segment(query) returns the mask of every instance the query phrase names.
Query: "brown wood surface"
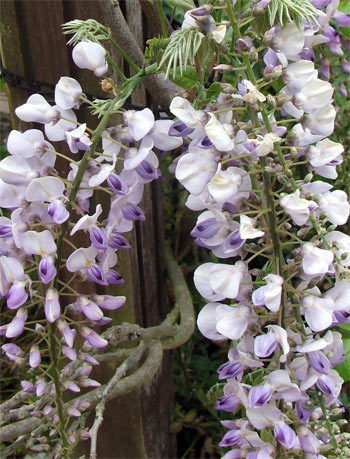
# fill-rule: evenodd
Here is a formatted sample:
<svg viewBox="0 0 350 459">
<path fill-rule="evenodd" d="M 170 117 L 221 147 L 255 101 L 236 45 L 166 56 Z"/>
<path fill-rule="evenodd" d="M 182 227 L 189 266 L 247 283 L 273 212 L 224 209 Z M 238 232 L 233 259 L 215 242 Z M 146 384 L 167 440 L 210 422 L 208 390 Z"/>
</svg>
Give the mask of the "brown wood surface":
<svg viewBox="0 0 350 459">
<path fill-rule="evenodd" d="M 1 0 L 1 54 L 5 68 L 20 75 L 55 84 L 61 76 L 71 76 L 79 80 L 84 90 L 96 94 L 101 94 L 99 82 L 90 71 L 77 69 L 71 60 L 71 48 L 66 47 L 67 38 L 61 33 L 61 24 L 70 20 L 93 18 L 103 23 L 103 12 L 98 1 L 90 0 Z M 111 402 L 104 413 L 104 422 L 99 435 L 98 458 L 157 458 L 176 457 L 173 438 L 169 431 L 172 397 L 172 386 L 170 353 L 166 353 L 161 368 L 154 379 L 141 389 Z M 160 184 L 154 183 L 146 186 L 142 205 L 147 221 L 139 223 L 129 237 L 133 249 L 119 253 L 117 269 L 126 281 L 124 286 L 108 287 L 107 293 L 127 296 L 127 303 L 124 309 L 115 313 L 113 319 L 116 324 L 123 321 L 135 322 L 144 326 L 157 325 L 167 312 L 165 267 L 164 262 L 164 238 L 162 222 L 162 208 Z M 145 40 L 151 32 L 143 16 L 138 0 L 128 0 L 120 4 L 130 27 L 142 49 Z M 9 86 L 10 109 L 12 114 L 15 107 L 25 102 L 30 93 Z M 99 380 L 104 381 L 112 374 L 114 366 L 111 362 L 97 370 Z M 140 88 L 133 97 L 132 102 L 143 105 L 150 101 L 144 89 Z M 92 128 L 96 122 L 86 110 L 79 114 L 79 121 L 87 121 Z M 76 457 L 89 451 L 89 442 L 85 442 L 77 451 Z M 76 286 L 79 291 L 91 291 L 92 284 Z M 123 69 L 123 61 L 111 50 L 119 65 Z M 102 192 L 97 198 L 100 203 L 106 199 Z M 67 167 L 60 160 L 59 166 L 63 172 Z M 14 118 L 14 128 L 22 125 Z M 83 246 L 90 245 L 87 238 Z M 93 212 L 96 202 L 90 207 Z M 125 65 L 125 72 L 130 70 Z"/>
</svg>

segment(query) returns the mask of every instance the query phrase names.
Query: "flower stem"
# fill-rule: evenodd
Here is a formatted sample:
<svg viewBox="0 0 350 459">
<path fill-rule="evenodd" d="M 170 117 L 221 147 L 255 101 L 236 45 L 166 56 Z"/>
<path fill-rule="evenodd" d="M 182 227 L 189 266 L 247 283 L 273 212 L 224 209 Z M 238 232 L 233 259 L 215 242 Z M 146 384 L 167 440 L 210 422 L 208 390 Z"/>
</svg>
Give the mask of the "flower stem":
<svg viewBox="0 0 350 459">
<path fill-rule="evenodd" d="M 139 68 L 135 63 L 129 56 L 119 45 L 111 36 L 109 36 L 109 40 L 121 55 L 134 71 L 139 72 L 140 69 Z"/>
<path fill-rule="evenodd" d="M 65 426 L 65 420 L 64 407 L 62 395 L 61 384 L 59 376 L 58 363 L 58 352 L 56 347 L 56 343 L 55 334 L 56 328 L 55 324 L 48 324 L 48 343 L 50 358 L 50 362 L 49 373 L 52 378 L 54 382 L 55 388 L 55 402 L 59 421 L 59 425 L 58 429 L 59 435 L 62 441 L 63 449 L 63 457 L 69 459 L 67 448 L 68 448 L 68 443 L 66 431 Z"/>
<path fill-rule="evenodd" d="M 160 20 L 162 33 L 163 38 L 167 38 L 167 33 L 166 26 L 163 9 L 162 4 L 162 0 L 157 0 L 157 5 L 158 15 Z"/>
<path fill-rule="evenodd" d="M 328 415 L 325 403 L 323 396 L 318 392 L 317 391 L 317 395 L 318 401 L 325 419 L 326 426 L 330 437 L 331 442 L 334 449 L 335 454 L 338 449 L 338 444 L 333 431 L 331 422 Z M 338 458 L 339 458 L 343 457 L 339 455 Z"/>
<path fill-rule="evenodd" d="M 267 223 L 273 247 L 273 258 L 274 270 L 277 275 L 283 276 L 283 269 L 284 261 L 282 249 L 277 230 L 278 223 L 275 208 L 275 204 L 272 192 L 272 185 L 270 175 L 265 169 L 267 162 L 265 157 L 261 157 L 260 161 L 263 171 L 263 185 L 264 199 L 266 207 L 270 209 L 267 215 Z M 232 42 L 241 38 L 240 30 L 237 22 L 235 18 L 232 1 L 226 0 L 227 12 L 233 31 Z M 256 86 L 256 78 L 248 55 L 243 52 L 242 55 L 243 62 L 248 76 L 252 83 Z M 281 306 L 279 310 L 278 325 L 284 328 L 286 294 L 285 289 L 283 289 L 281 302 Z M 263 119 L 268 131 L 272 130 L 268 117 L 266 109 L 261 108 Z M 258 125 L 259 121 L 256 112 L 251 112 L 253 124 Z M 277 152 L 281 155 L 284 162 L 284 158 L 281 151 L 276 148 Z M 243 70 L 243 76 L 245 73 Z"/>
</svg>

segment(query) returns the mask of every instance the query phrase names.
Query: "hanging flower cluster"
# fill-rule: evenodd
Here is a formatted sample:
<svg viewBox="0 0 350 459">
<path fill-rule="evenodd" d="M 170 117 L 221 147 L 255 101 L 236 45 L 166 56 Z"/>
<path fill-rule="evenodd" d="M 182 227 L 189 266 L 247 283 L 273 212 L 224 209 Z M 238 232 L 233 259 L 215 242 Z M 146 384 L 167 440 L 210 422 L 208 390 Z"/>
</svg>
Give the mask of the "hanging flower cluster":
<svg viewBox="0 0 350 459">
<path fill-rule="evenodd" d="M 258 60 L 258 44 L 253 42 L 251 33 L 241 37 L 238 19 L 231 2 L 227 1 L 226 8 L 233 34 L 231 56 L 236 68 L 224 60 L 213 69 L 228 76 L 238 71 L 238 85 L 222 83 L 220 96 L 208 106 L 195 105 L 179 95 L 172 100 L 170 110 L 177 119 L 168 131 L 171 136 L 185 139 L 182 153 L 172 165 L 177 180 L 190 192 L 185 206 L 200 213 L 191 234 L 196 244 L 211 251 L 211 261 L 201 265 L 194 271 L 194 283 L 201 296 L 208 302 L 199 313 L 197 324 L 203 335 L 212 340 L 232 340 L 227 362 L 218 367 L 219 380 L 223 382 L 223 396 L 217 400 L 215 408 L 234 415 L 222 425 L 228 429 L 219 446 L 232 448 L 224 455 L 225 459 L 284 457 L 286 449 L 296 457 L 305 454 L 320 458 L 329 453 L 341 454 L 344 445 L 342 437 L 335 438 L 328 415 L 341 413 L 342 406 L 338 399 L 343 381 L 333 368 L 344 360 L 341 334 L 332 327 L 349 322 L 350 300 L 350 236 L 338 229 L 348 221 L 350 207 L 345 191 L 334 189 L 330 181 L 337 178 L 337 166 L 343 162 L 344 146 L 327 138 L 333 133 L 336 113 L 333 103 L 333 86 L 320 78 L 315 63 L 315 51 L 319 44 L 326 43 L 331 54 L 343 56 L 339 35 L 328 23 L 331 17 L 348 25 L 350 17 L 336 12 L 338 1 L 311 2 L 320 9 L 315 21 L 299 27 L 293 22 L 269 30 L 264 37 L 261 76 L 255 66 Z M 215 22 L 210 14 L 212 9 L 202 7 L 186 13 L 190 24 L 204 31 Z M 272 96 L 271 86 L 282 79 L 285 85 Z M 263 11 L 269 1 L 256 5 Z"/>
<path fill-rule="evenodd" d="M 2 326 L 0 331 L 6 342 L 1 346 L 7 358 L 27 371 L 27 380 L 21 381 L 22 390 L 18 397 L 32 394 L 42 400 L 40 411 L 31 412 L 33 416 L 48 416 L 54 412 L 55 397 L 57 411 L 51 419 L 52 428 L 49 434 L 53 439 L 69 417 L 79 418 L 89 406 L 87 402 L 75 403 L 66 412 L 60 404 L 61 392 L 66 389 L 75 393 L 84 388 L 92 388 L 101 384 L 89 377 L 93 366 L 98 364 L 93 352 L 106 348 L 108 341 L 98 332 L 98 328 L 112 321 L 106 314 L 122 307 L 126 300 L 124 296 L 100 295 L 85 293 L 82 281 L 105 286 L 124 283 L 122 277 L 115 269 L 118 251 L 129 249 L 130 245 L 124 234 L 131 231 L 135 222 L 146 219 L 139 205 L 143 195 L 144 185 L 159 177 L 159 161 L 152 149 L 170 150 L 182 146 L 183 140 L 166 134 L 172 122 L 168 120 L 156 120 L 150 109 L 122 111 L 122 124 L 106 128 L 105 117 L 95 131 L 77 121 L 76 111 L 83 102 L 88 102 L 78 81 L 69 77 L 62 77 L 55 87 L 55 105 L 51 106 L 40 94 L 31 95 L 25 104 L 16 109 L 16 116 L 23 121 L 43 124 L 46 138 L 41 130 L 11 131 L 7 144 L 9 155 L 0 162 L 0 207 L 10 210 L 9 217 L 0 216 L 0 296 L 5 299 L 11 320 Z M 73 48 L 73 59 L 78 67 L 92 70 L 98 77 L 107 72 L 104 47 L 84 39 Z M 14 341 L 20 338 L 24 331 L 33 344 L 28 355 Z M 48 439 L 43 436 L 33 448 L 37 451 L 49 451 Z M 86 430 L 69 435 L 68 443 L 73 444 L 80 438 L 89 438 Z M 108 198 L 104 207 L 96 204 L 95 191 L 103 192 Z M 67 175 L 63 176 L 56 166 L 57 159 L 67 160 Z M 73 154 L 85 153 L 82 159 L 66 156 L 67 149 Z M 49 353 L 51 361 L 47 372 L 44 364 Z M 64 142 L 66 147 L 55 147 L 51 142 Z M 62 246 L 66 246 L 65 259 L 62 254 Z M 66 298 L 75 299 L 68 305 Z M 59 432 L 62 439 L 66 433 Z"/>
<path fill-rule="evenodd" d="M 339 458 L 344 449 L 344 436 L 334 436 L 339 423 L 330 424 L 329 416 L 343 412 L 338 398 L 343 381 L 334 367 L 343 361 L 342 335 L 333 327 L 350 321 L 350 237 L 338 227 L 347 223 L 350 211 L 346 193 L 329 183 L 337 178 L 337 166 L 343 163 L 344 146 L 330 139 L 335 127 L 334 90 L 330 82 L 330 56 L 342 58 L 342 70 L 349 74 L 349 63 L 343 56 L 348 44 L 342 41 L 335 26 L 349 25 L 349 17 L 337 11 L 338 0 L 300 0 L 297 7 L 275 0 L 252 1 L 248 9 L 242 1 L 223 0 L 219 5 L 204 5 L 186 13 L 182 29 L 154 44 L 148 55 L 159 59 L 159 49 L 165 51 L 159 61 L 140 70 L 136 76 L 126 80 L 114 101 L 88 101 L 78 80 L 63 76 L 56 86 L 54 107 L 36 93 L 15 111 L 22 121 L 43 124 L 45 135 L 38 129 L 10 132 L 7 148 L 10 155 L 0 162 L 0 207 L 8 210 L 0 219 L 0 295 L 6 302 L 8 322 L 0 328 L 5 343 L 1 348 L 9 361 L 28 372 L 15 401 L 37 397 L 37 403 L 22 407 L 49 423 L 48 435 L 31 440 L 32 451 L 51 451 L 54 442 L 67 458 L 68 446 L 91 435 L 83 426 L 89 404 L 83 400 L 63 405 L 62 391 L 77 392 L 100 384 L 88 376 L 97 363 L 96 351 L 106 349 L 108 335 L 98 328 L 111 322 L 107 312 L 122 308 L 126 297 L 87 293 L 81 282 L 106 286 L 124 283 L 116 269 L 118 251 L 131 248 L 125 234 L 132 230 L 134 222 L 146 219 L 140 205 L 145 184 L 159 178 L 159 160 L 153 149 L 168 151 L 182 147 L 182 153 L 171 165 L 177 179 L 189 193 L 186 207 L 200 213 L 191 234 L 197 245 L 211 251 L 207 262 L 195 269 L 194 284 L 207 303 L 198 315 L 198 326 L 204 336 L 214 341 L 232 340 L 227 361 L 217 368 L 223 391 L 215 406 L 231 418 L 221 423 L 228 429 L 219 446 L 229 449 L 224 458 L 265 459 L 287 455 L 321 457 L 335 453 Z M 173 98 L 170 109 L 176 120 L 156 120 L 150 108 L 139 111 L 120 109 L 142 77 L 173 68 L 173 80 L 188 62 L 199 76 L 188 97 L 182 93 Z M 74 21 L 68 26 L 88 35 L 73 48 L 73 60 L 78 67 L 91 70 L 98 78 L 106 74 L 110 58 L 84 21 Z M 96 130 L 78 122 L 76 112 L 82 103 L 88 103 L 102 118 Z M 265 17 L 266 10 L 273 26 L 278 11 L 281 21 L 262 36 L 251 23 Z M 111 114 L 122 114 L 122 124 L 108 127 Z M 212 68 L 213 85 L 205 89 L 206 68 Z M 98 204 L 97 192 L 109 197 L 106 205 Z M 29 340 L 32 345 L 28 356 L 22 348 Z M 347 97 L 347 87 L 339 85 L 339 93 Z M 74 430 L 66 432 L 67 420 L 72 422 Z M 56 160 L 67 161 L 64 168 L 56 166 Z M 301 11 L 306 11 L 308 20 L 300 20 Z M 320 76 L 316 63 L 322 63 Z"/>
</svg>

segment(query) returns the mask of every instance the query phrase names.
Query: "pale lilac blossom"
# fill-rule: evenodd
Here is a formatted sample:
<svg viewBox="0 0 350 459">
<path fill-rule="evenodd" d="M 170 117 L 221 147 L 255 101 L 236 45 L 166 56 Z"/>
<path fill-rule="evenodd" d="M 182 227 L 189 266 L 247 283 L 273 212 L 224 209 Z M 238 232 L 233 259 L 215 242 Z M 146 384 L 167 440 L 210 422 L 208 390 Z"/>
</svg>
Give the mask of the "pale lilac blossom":
<svg viewBox="0 0 350 459">
<path fill-rule="evenodd" d="M 104 76 L 108 70 L 108 65 L 105 58 L 106 54 L 105 50 L 99 43 L 95 43 L 87 39 L 83 39 L 73 48 L 72 57 L 74 62 L 78 67 L 82 69 L 86 69 L 90 70 L 94 72 L 95 76 L 100 77 Z"/>
</svg>

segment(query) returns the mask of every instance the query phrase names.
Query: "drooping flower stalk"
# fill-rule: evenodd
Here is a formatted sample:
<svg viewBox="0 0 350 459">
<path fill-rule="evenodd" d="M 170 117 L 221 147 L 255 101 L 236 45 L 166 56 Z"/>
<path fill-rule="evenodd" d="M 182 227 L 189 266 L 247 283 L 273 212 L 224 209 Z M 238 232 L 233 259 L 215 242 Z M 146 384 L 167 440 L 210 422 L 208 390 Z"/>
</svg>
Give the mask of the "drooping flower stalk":
<svg viewBox="0 0 350 459">
<path fill-rule="evenodd" d="M 130 244 L 122 234 L 131 230 L 134 221 L 146 219 L 138 204 L 142 197 L 144 184 L 158 178 L 158 159 L 152 148 L 177 148 L 182 142 L 158 131 L 166 121 L 156 121 L 151 111 L 146 109 L 139 113 L 122 110 L 124 124 L 107 128 L 111 115 L 122 108 L 125 101 L 143 79 L 157 71 L 155 64 L 142 69 L 133 77 L 127 80 L 116 98 L 105 102 L 101 121 L 90 139 L 86 125 L 79 123 L 73 110 L 80 107 L 82 88 L 73 78 L 62 77 L 56 86 L 55 99 L 57 104 L 53 109 L 40 94 L 31 96 L 26 103 L 15 110 L 19 118 L 44 124 L 47 137 L 52 141 L 66 141 L 72 154 L 84 151 L 81 161 L 75 161 L 57 151 L 38 130 L 29 130 L 22 134 L 15 130 L 10 133 L 8 144 L 10 156 L 0 163 L 1 187 L 0 205 L 11 210 L 11 218 L 0 217 L 2 231 L 0 267 L 1 279 L 1 296 L 7 298 L 7 308 L 18 310 L 10 323 L 1 326 L 6 339 L 16 338 L 26 332 L 34 343 L 29 358 L 29 381 L 23 381 L 23 392 L 34 392 L 39 398 L 34 416 L 45 416 L 48 421 L 39 428 L 44 432 L 48 430 L 47 438 L 41 437 L 39 446 L 28 441 L 28 446 L 35 451 L 48 451 L 53 441 L 57 443 L 55 448 L 65 457 L 69 457 L 73 446 L 81 437 L 88 438 L 82 424 L 73 436 L 66 428 L 72 418 L 78 418 L 90 405 L 76 400 L 69 408 L 64 404 L 63 395 L 65 389 L 77 393 L 83 388 L 93 388 L 101 385 L 88 377 L 94 365 L 99 364 L 92 354 L 108 346 L 108 341 L 93 329 L 111 322 L 103 313 L 123 307 L 126 297 L 105 295 L 85 295 L 71 285 L 71 281 L 79 279 L 96 283 L 103 286 L 124 283 L 121 275 L 113 269 L 117 261 L 116 251 L 130 248 Z M 76 59 L 79 66 L 85 66 L 98 73 L 106 68 L 105 55 L 97 44 L 86 56 L 86 41 L 84 48 Z M 105 191 L 110 200 L 105 207 L 108 217 L 103 221 L 98 221 L 103 208 L 98 204 L 94 215 L 89 215 L 90 199 L 96 189 Z M 1 346 L 7 357 L 19 365 L 27 365 L 22 349 L 10 342 Z M 76 246 L 69 238 L 78 231 L 88 231 L 91 245 L 87 247 Z M 69 161 L 70 170 L 66 178 L 60 176 L 54 168 L 57 156 Z M 33 305 L 40 303 L 46 320 L 37 318 L 27 323 L 36 328 L 25 327 L 28 311 L 33 314 Z M 118 176 L 115 170 L 117 157 L 121 148 L 125 150 L 122 166 Z M 70 272 L 72 277 L 67 283 L 60 280 L 63 270 Z M 73 250 L 65 261 L 62 251 L 65 244 Z M 48 354 L 50 361 L 48 368 L 40 361 L 43 354 Z M 73 299 L 73 303 L 63 308 L 62 300 L 67 296 Z M 68 229 L 75 217 L 76 212 L 80 218 L 68 235 Z M 84 340 L 81 346 L 74 341 L 78 331 Z M 27 303 L 28 294 L 39 301 Z M 103 153 L 96 155 L 101 146 Z M 37 277 L 31 278 L 37 270 Z"/>
<path fill-rule="evenodd" d="M 241 69 L 236 77 L 222 84 L 220 96 L 208 105 L 197 100 L 193 106 L 179 96 L 174 99 L 170 109 L 178 119 L 175 123 L 179 132 L 191 128 L 187 145 L 174 167 L 176 177 L 190 193 L 186 206 L 195 211 L 204 210 L 191 234 L 198 245 L 210 249 L 217 258 L 234 258 L 232 264 L 208 262 L 197 268 L 194 274 L 194 282 L 200 294 L 209 302 L 198 315 L 198 326 L 206 337 L 213 340 L 230 339 L 235 342 L 229 352 L 229 361 L 218 369 L 219 379 L 226 380 L 223 397 L 218 404 L 219 409 L 235 413 L 232 421 L 222 422 L 229 430 L 219 445 L 234 448 L 224 457 L 279 457 L 283 449 L 311 453 L 327 452 L 332 446 L 339 455 L 341 450 L 328 419 L 323 420 L 328 437 L 317 438 L 303 425 L 311 414 L 322 418 L 337 409 L 342 378 L 332 368 L 342 361 L 340 333 L 329 330 L 323 337 L 322 332 L 341 323 L 349 313 L 348 298 L 350 286 L 346 276 L 347 267 L 331 240 L 343 238 L 335 226 L 346 223 L 350 210 L 344 191 L 330 191 L 332 186 L 317 179 L 312 181 L 314 173 L 327 178 L 337 178 L 335 167 L 343 161 L 343 146 L 325 138 L 334 130 L 335 109 L 331 106 L 333 90 L 329 83 L 318 79 L 315 66 L 306 53 L 307 48 L 326 41 L 324 34 L 310 39 L 318 30 L 316 26 L 289 24 L 284 28 L 276 26 L 265 34 L 263 46 L 259 46 L 259 38 L 251 28 L 249 35 L 241 36 L 238 18 L 241 12 L 231 1 L 224 0 L 233 36 L 224 43 L 230 47 L 230 56 L 221 49 L 223 63 L 216 66 L 229 74 L 233 67 Z M 282 77 L 287 85 L 274 96 L 266 92 L 270 82 Z M 267 443 L 257 433 L 272 428 L 275 439 Z M 319 392 L 325 397 L 324 410 L 316 415 Z M 258 52 L 264 50 L 264 65 L 257 69 Z M 297 178 L 295 173 L 300 165 L 306 166 L 306 172 Z M 253 369 L 259 369 L 261 376 L 254 385 Z M 200 21 L 190 24 L 210 34 Z M 334 12 L 334 5 L 326 8 L 330 18 Z M 242 419 L 237 419 L 236 412 L 241 405 Z M 242 184 L 242 177 L 249 177 L 249 183 Z M 324 289 L 326 275 L 330 284 Z M 194 12 L 189 12 L 192 18 L 198 18 Z M 250 243 L 249 239 L 256 239 L 257 243 Z M 336 311 L 345 308 L 341 314 Z"/>
</svg>

